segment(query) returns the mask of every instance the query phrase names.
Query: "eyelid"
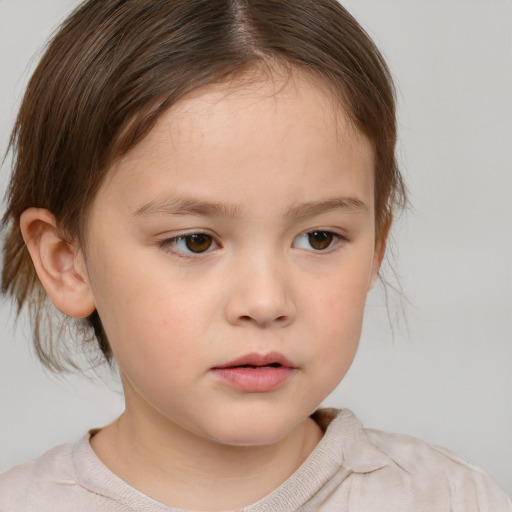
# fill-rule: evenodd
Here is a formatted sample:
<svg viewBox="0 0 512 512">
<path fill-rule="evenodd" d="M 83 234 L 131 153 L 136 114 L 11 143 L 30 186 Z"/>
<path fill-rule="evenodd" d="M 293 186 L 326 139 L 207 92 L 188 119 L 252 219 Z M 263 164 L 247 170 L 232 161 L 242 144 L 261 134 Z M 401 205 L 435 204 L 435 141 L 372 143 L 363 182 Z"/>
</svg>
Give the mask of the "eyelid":
<svg viewBox="0 0 512 512">
<path fill-rule="evenodd" d="M 215 235 L 205 230 L 192 230 L 185 232 L 181 232 L 173 236 L 169 236 L 159 241 L 158 246 L 164 250 L 165 250 L 180 257 L 189 258 L 197 258 L 208 254 L 221 247 Z M 192 236 L 195 235 L 205 235 L 212 238 L 212 247 L 209 247 L 206 251 L 195 253 L 191 251 L 186 251 L 176 248 L 175 244 L 180 241 Z"/>
<path fill-rule="evenodd" d="M 305 238 L 309 235 L 313 233 L 324 233 L 329 234 L 333 236 L 333 242 L 325 249 L 315 249 L 312 247 L 308 248 L 304 248 L 296 247 L 299 249 L 307 251 L 318 254 L 331 252 L 333 250 L 341 243 L 350 241 L 347 236 L 337 231 L 332 228 L 313 228 L 303 232 L 294 238 L 292 246 L 295 246 L 295 242 L 301 238 Z"/>
<path fill-rule="evenodd" d="M 209 254 L 222 247 L 216 235 L 206 230 L 189 230 L 191 231 L 181 232 L 173 236 L 169 236 L 163 239 L 158 242 L 159 247 L 180 257 L 195 259 Z M 333 241 L 326 249 L 316 249 L 312 247 L 308 248 L 298 248 L 313 253 L 328 253 L 334 250 L 341 243 L 349 241 L 348 237 L 344 234 L 333 228 L 313 228 L 302 232 L 293 239 L 292 243 L 292 247 L 296 246 L 296 241 L 306 237 L 313 233 L 326 233 L 333 236 Z M 181 240 L 194 235 L 205 235 L 212 238 L 212 246 L 202 252 L 196 252 L 177 249 L 175 244 Z"/>
</svg>

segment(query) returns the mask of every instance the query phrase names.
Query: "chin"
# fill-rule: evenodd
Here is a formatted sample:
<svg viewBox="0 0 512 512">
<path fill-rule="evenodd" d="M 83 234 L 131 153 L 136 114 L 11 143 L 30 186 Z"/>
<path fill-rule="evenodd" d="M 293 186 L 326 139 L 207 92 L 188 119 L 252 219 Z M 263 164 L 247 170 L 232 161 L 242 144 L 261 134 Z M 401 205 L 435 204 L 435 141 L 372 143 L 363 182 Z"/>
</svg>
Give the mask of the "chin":
<svg viewBox="0 0 512 512">
<path fill-rule="evenodd" d="M 271 445 L 277 443 L 288 435 L 292 429 L 277 431 L 273 430 L 269 431 L 255 430 L 254 427 L 251 431 L 241 430 L 237 432 L 226 432 L 216 436 L 215 441 L 219 443 L 227 446 L 250 447 Z"/>
<path fill-rule="evenodd" d="M 284 438 L 308 417 L 303 417 L 296 414 L 291 415 L 281 414 L 262 414 L 260 415 L 247 411 L 247 414 L 227 417 L 219 422 L 211 423 L 205 433 L 209 438 L 221 444 L 235 446 L 259 446 L 270 445 L 278 442 Z"/>
</svg>

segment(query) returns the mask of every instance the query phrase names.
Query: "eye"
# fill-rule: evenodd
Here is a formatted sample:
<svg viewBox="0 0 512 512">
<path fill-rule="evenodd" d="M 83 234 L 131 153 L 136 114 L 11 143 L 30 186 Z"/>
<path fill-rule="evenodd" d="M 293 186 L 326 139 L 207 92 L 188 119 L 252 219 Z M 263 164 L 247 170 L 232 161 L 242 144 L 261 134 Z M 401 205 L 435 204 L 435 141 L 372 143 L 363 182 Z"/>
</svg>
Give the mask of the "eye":
<svg viewBox="0 0 512 512">
<path fill-rule="evenodd" d="M 302 249 L 312 249 L 316 251 L 324 251 L 336 244 L 336 242 L 343 238 L 341 235 L 328 231 L 315 230 L 310 232 L 305 233 L 296 238 L 294 242 L 294 247 Z"/>
<path fill-rule="evenodd" d="M 182 235 L 172 238 L 164 240 L 160 245 L 163 247 L 170 248 L 175 252 L 187 254 L 200 254 L 209 251 L 212 247 L 216 247 L 217 245 L 212 236 L 205 233 L 191 233 L 193 234 Z"/>
</svg>

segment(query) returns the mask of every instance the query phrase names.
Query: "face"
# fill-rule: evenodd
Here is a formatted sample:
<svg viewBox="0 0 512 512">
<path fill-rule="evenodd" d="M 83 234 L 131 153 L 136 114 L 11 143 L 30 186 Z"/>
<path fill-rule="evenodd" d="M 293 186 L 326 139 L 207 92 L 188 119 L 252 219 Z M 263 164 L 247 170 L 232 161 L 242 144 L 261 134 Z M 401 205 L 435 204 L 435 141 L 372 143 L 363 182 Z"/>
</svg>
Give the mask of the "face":
<svg viewBox="0 0 512 512">
<path fill-rule="evenodd" d="M 357 349 L 366 295 L 377 270 L 373 193 L 373 155 L 370 143 L 353 128 L 326 89 L 311 79 L 296 73 L 292 79 L 211 87 L 181 101 L 164 114 L 147 137 L 120 161 L 96 196 L 90 212 L 85 260 L 88 283 L 124 381 L 128 417 L 149 418 L 221 444 L 259 445 L 278 441 L 305 419 L 336 386 L 347 372 Z"/>
</svg>

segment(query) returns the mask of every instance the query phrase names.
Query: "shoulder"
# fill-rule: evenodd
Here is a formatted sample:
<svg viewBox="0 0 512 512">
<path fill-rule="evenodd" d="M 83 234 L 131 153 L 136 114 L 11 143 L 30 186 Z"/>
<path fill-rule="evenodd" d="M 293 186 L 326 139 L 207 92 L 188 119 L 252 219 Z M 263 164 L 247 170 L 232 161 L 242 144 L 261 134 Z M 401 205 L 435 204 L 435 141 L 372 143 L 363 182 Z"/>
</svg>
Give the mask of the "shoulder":
<svg viewBox="0 0 512 512">
<path fill-rule="evenodd" d="M 38 512 L 55 511 L 56 503 L 66 503 L 74 493 L 73 489 L 76 485 L 76 480 L 73 462 L 73 444 L 67 444 L 53 448 L 37 459 L 14 467 L 0 475 L 0 512 L 19 512 L 37 510 Z M 75 510 L 72 506 L 67 510 Z"/>
<path fill-rule="evenodd" d="M 443 447 L 432 445 L 412 436 L 387 432 L 369 428 L 363 428 L 369 443 L 388 455 L 396 465 L 411 473 L 426 471 L 431 472 L 434 468 L 441 478 L 454 474 L 459 474 L 476 476 L 485 475 L 483 470 L 455 453 Z"/>
<path fill-rule="evenodd" d="M 449 482 L 466 480 L 483 486 L 490 485 L 496 485 L 486 472 L 479 467 L 446 448 L 429 444 L 413 436 L 391 433 L 369 428 L 363 428 L 370 444 L 386 454 L 394 466 L 409 474 L 429 476 L 431 480 L 437 484 L 443 481 Z"/>
<path fill-rule="evenodd" d="M 15 467 L 0 475 L 0 512 L 120 512 L 131 510 L 140 510 L 160 512 L 170 508 L 159 504 L 131 487 L 110 471 L 95 454 L 89 443 L 91 431 L 73 444 L 66 444 L 54 448 L 35 460 Z"/>
<path fill-rule="evenodd" d="M 373 429 L 364 428 L 350 411 L 342 410 L 331 424 L 338 433 L 343 453 L 342 466 L 350 471 L 339 492 L 344 495 L 350 495 L 354 510 L 383 511 L 392 510 L 415 511 L 450 510 L 455 512 L 512 512 L 512 503 L 496 482 L 484 470 L 446 449 L 431 445 L 412 436 L 389 433 Z"/>
</svg>

